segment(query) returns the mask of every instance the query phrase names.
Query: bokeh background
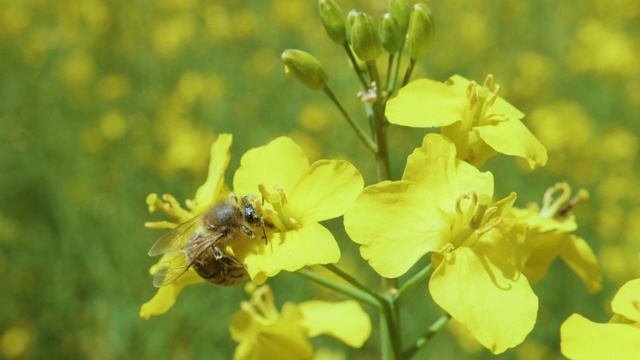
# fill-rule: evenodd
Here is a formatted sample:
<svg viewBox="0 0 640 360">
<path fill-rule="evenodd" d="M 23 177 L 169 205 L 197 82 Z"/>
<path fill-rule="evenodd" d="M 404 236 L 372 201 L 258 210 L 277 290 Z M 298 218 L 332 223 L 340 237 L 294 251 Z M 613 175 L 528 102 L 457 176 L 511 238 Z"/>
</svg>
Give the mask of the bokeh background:
<svg viewBox="0 0 640 360">
<path fill-rule="evenodd" d="M 374 179 L 374 162 L 329 101 L 285 76 L 279 56 L 288 47 L 312 52 L 326 67 L 333 90 L 354 114 L 362 114 L 354 97 L 359 87 L 344 55 L 326 36 L 318 18 L 316 1 L 162 0 L 0 0 L 0 300 L 0 358 L 106 358 L 231 358 L 235 347 L 226 327 L 245 295 L 242 288 L 219 288 L 205 284 L 186 289 L 170 313 L 145 321 L 138 317 L 139 306 L 155 293 L 148 270 L 155 260 L 145 254 L 162 232 L 143 229 L 143 222 L 162 219 L 158 214 L 149 215 L 144 201 L 148 192 L 171 193 L 179 199 L 191 198 L 206 176 L 209 146 L 218 133 L 231 132 L 235 137 L 228 181 L 243 152 L 280 135 L 290 135 L 308 151 L 310 158 L 345 158 L 356 164 L 370 184 Z M 609 302 L 618 286 L 640 275 L 640 207 L 638 141 L 640 133 L 640 8 L 635 0 L 511 1 L 429 0 L 438 31 L 432 53 L 420 63 L 413 76 L 443 80 L 455 73 L 480 81 L 492 72 L 505 98 L 528 115 L 524 121 L 549 149 L 549 165 L 530 174 L 512 158 L 496 157 L 487 165 L 495 174 L 499 196 L 516 190 L 519 206 L 540 199 L 545 189 L 561 179 L 590 191 L 591 199 L 576 210 L 581 234 L 600 256 L 605 283 L 603 292 L 592 296 L 564 264 L 554 263 L 548 277 L 533 287 L 540 298 L 539 323 L 522 346 L 502 354 L 499 359 L 559 359 L 559 324 L 575 311 L 602 323 L 611 316 Z M 417 358 L 491 358 L 490 353 L 469 341 L 453 323 L 418 354 Z M 406 342 L 439 316 L 424 285 L 415 290 L 405 309 Z M 279 303 L 317 298 L 332 299 L 334 295 L 287 273 L 269 281 Z M 404 157 L 420 143 L 424 130 L 392 128 L 390 133 L 394 177 L 402 173 Z M 333 358 L 376 358 L 378 347 L 375 333 L 362 349 L 352 350 L 329 338 L 313 339 L 318 348 L 331 349 Z M 378 283 L 357 255 L 357 248 L 343 240 L 342 267 Z M 358 8 L 379 17 L 387 1 L 339 0 L 344 9 Z"/>
</svg>

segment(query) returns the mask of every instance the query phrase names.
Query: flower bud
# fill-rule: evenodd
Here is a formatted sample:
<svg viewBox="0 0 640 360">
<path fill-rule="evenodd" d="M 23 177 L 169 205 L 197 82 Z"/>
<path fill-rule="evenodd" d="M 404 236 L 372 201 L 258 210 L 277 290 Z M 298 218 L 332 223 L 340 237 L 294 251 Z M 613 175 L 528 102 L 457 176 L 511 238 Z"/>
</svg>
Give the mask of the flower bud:
<svg viewBox="0 0 640 360">
<path fill-rule="evenodd" d="M 318 4 L 319 8 L 321 22 L 330 38 L 336 43 L 342 45 L 346 40 L 346 31 L 345 16 L 341 7 L 333 0 L 319 0 Z"/>
<path fill-rule="evenodd" d="M 397 22 L 390 13 L 385 13 L 382 18 L 380 22 L 380 36 L 382 45 L 386 51 L 392 54 L 396 53 L 400 48 L 404 39 Z"/>
<path fill-rule="evenodd" d="M 391 15 L 396 21 L 402 37 L 406 34 L 409 24 L 410 17 L 411 11 L 411 7 L 408 0 L 388 0 L 388 10 Z"/>
<path fill-rule="evenodd" d="M 419 3 L 414 5 L 409 24 L 407 35 L 408 52 L 411 59 L 415 60 L 419 60 L 425 57 L 433 45 L 434 37 L 434 25 L 430 9 L 425 3 Z"/>
<path fill-rule="evenodd" d="M 383 50 L 380 38 L 372 20 L 368 14 L 359 11 L 355 17 L 351 30 L 351 44 L 356 55 L 362 60 L 366 62 L 375 60 L 381 55 Z"/>
<path fill-rule="evenodd" d="M 351 37 L 351 30 L 355 21 L 356 16 L 359 12 L 357 10 L 353 9 L 347 14 L 346 29 L 346 33 L 349 44 L 352 44 Z"/>
<path fill-rule="evenodd" d="M 300 50 L 288 49 L 283 52 L 281 57 L 285 65 L 285 73 L 301 82 L 310 89 L 316 91 L 324 89 L 328 81 L 328 76 L 320 62 L 315 57 L 310 54 Z"/>
</svg>

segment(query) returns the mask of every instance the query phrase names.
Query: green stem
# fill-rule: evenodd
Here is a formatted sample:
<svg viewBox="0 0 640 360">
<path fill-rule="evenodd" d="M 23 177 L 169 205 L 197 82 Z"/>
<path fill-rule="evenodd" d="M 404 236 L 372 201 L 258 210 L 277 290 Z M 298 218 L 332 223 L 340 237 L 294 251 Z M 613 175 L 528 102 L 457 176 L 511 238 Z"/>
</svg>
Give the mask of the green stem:
<svg viewBox="0 0 640 360">
<path fill-rule="evenodd" d="M 367 293 L 358 289 L 339 283 L 306 269 L 295 271 L 295 274 L 302 276 L 314 282 L 344 295 L 379 309 L 381 309 L 383 306 L 379 300 Z"/>
<path fill-rule="evenodd" d="M 356 133 L 356 134 L 368 149 L 372 152 L 377 153 L 378 149 L 376 145 L 355 121 L 351 117 L 346 110 L 335 96 L 328 86 L 325 85 L 324 92 L 333 102 L 338 108 L 349 124 L 353 129 Z"/>
<path fill-rule="evenodd" d="M 394 68 L 392 74 L 390 83 L 387 84 L 387 99 L 393 95 L 393 94 L 396 90 L 395 86 L 396 86 L 397 79 L 399 72 L 399 68 L 401 61 L 402 55 L 402 51 L 404 47 L 404 42 L 401 47 L 398 51 L 397 53 L 397 57 L 395 60 Z"/>
<path fill-rule="evenodd" d="M 412 59 L 411 58 L 408 66 L 406 70 L 405 76 L 402 84 L 401 87 L 403 87 L 409 83 L 407 82 L 409 82 L 416 63 L 416 60 Z"/>
<path fill-rule="evenodd" d="M 347 41 L 346 40 L 343 44 L 343 48 L 344 48 L 352 64 L 353 68 L 357 75 L 360 81 L 360 84 L 363 91 L 368 91 L 369 86 L 363 76 L 362 72 L 361 72 L 356 59 Z"/>
<path fill-rule="evenodd" d="M 412 290 L 420 283 L 433 274 L 434 268 L 432 264 L 430 264 L 424 268 L 403 284 L 398 290 L 395 296 L 395 301 L 400 301 L 402 298 L 404 296 Z"/>
<path fill-rule="evenodd" d="M 375 141 L 377 146 L 376 157 L 376 162 L 378 181 L 391 180 L 390 165 L 388 150 L 387 138 L 386 134 L 388 123 L 384 115 L 384 100 L 382 96 L 382 90 L 380 85 L 380 80 L 375 61 L 368 61 L 367 64 L 369 71 L 376 85 L 376 100 L 373 105 L 374 115 L 374 125 Z"/>
<path fill-rule="evenodd" d="M 396 54 L 389 54 L 385 82 L 383 88 L 386 89 L 388 88 L 391 80 L 393 63 L 395 58 Z"/>
<path fill-rule="evenodd" d="M 375 298 L 380 302 L 387 301 L 384 297 L 374 290 L 368 286 L 362 283 L 358 280 L 343 271 L 333 264 L 327 264 L 322 266 L 349 283 L 358 289 L 366 293 Z"/>
<path fill-rule="evenodd" d="M 442 330 L 448 321 L 452 317 L 448 314 L 445 314 L 434 322 L 427 330 L 424 335 L 417 339 L 415 343 L 403 353 L 403 359 L 410 359 L 431 339 Z"/>
</svg>

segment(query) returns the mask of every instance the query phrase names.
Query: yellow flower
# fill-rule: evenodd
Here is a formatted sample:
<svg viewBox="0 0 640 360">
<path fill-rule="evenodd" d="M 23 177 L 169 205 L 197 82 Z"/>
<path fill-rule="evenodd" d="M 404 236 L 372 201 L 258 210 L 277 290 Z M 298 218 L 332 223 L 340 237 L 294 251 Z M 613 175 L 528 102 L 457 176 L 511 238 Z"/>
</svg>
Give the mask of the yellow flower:
<svg viewBox="0 0 640 360">
<path fill-rule="evenodd" d="M 496 84 L 494 92 L 489 89 L 492 84 L 493 78 L 490 74 L 482 86 L 468 80 L 458 75 L 453 75 L 446 84 L 427 79 L 419 79 L 410 83 L 399 91 L 398 95 L 387 103 L 386 115 L 390 123 L 400 125 L 414 127 L 440 127 L 443 135 L 448 137 L 456 144 L 458 157 L 478 167 L 482 166 L 489 158 L 497 153 L 525 158 L 531 169 L 545 165 L 547 161 L 547 153 L 545 148 L 522 123 L 523 113 L 498 96 L 499 88 Z"/>
<path fill-rule="evenodd" d="M 354 241 L 361 244 L 361 254 L 380 275 L 391 278 L 401 276 L 423 256 L 428 253 L 435 253 L 432 260 L 436 267 L 428 287 L 435 302 L 457 320 L 464 324 L 481 344 L 495 353 L 500 353 L 522 342 L 535 323 L 538 301 L 525 276 L 521 273 L 526 227 L 502 216 L 515 200 L 515 193 L 494 204 L 490 204 L 493 193 L 493 176 L 487 172 L 483 173 L 471 165 L 456 158 L 455 144 L 441 135 L 431 134 L 424 137 L 423 145 L 410 155 L 401 181 L 386 181 L 367 187 L 345 214 L 345 229 Z"/>
<path fill-rule="evenodd" d="M 224 184 L 224 174 L 230 158 L 229 150 L 233 137 L 229 134 L 220 134 L 211 147 L 211 156 L 208 177 L 205 183 L 199 187 L 193 200 L 187 200 L 187 206 L 189 210 L 182 208 L 179 203 L 173 196 L 165 194 L 161 201 L 156 194 L 151 194 L 147 197 L 150 213 L 161 209 L 172 221 L 151 222 L 144 225 L 148 228 L 159 229 L 172 229 L 208 209 L 215 201 L 226 197 L 229 191 Z M 184 287 L 206 281 L 190 268 L 186 273 L 174 282 L 160 288 L 152 299 L 142 305 L 139 315 L 145 319 L 165 313 L 173 306 L 178 296 Z M 150 270 L 151 276 L 157 272 L 160 264 L 167 260 L 166 254 Z M 171 266 L 184 266 L 186 260 L 179 258 Z"/>
<path fill-rule="evenodd" d="M 578 202 L 587 198 L 589 193 L 582 189 L 575 198 L 571 198 L 571 191 L 567 183 L 559 183 L 547 191 L 544 196 L 542 210 L 534 204 L 525 209 L 512 208 L 507 216 L 514 217 L 517 221 L 528 225 L 526 245 L 529 252 L 523 271 L 531 283 L 535 283 L 545 276 L 552 261 L 559 257 L 581 278 L 590 293 L 594 293 L 600 290 L 602 286 L 602 277 L 595 254 L 584 239 L 571 233 L 578 228 L 571 210 Z M 558 191 L 562 192 L 556 200 L 552 197 Z"/>
<path fill-rule="evenodd" d="M 333 160 L 319 160 L 310 165 L 301 148 L 287 137 L 281 137 L 274 140 L 267 145 L 250 150 L 241 158 L 241 165 L 234 175 L 234 192 L 240 196 L 252 195 L 256 198 L 260 193 L 264 200 L 263 211 L 265 218 L 274 227 L 267 227 L 267 241 L 246 241 L 232 244 L 233 251 L 238 260 L 246 264 L 248 272 L 254 283 L 260 284 L 281 271 L 295 271 L 309 265 L 333 263 L 337 262 L 340 256 L 340 250 L 332 233 L 317 222 L 341 216 L 362 190 L 364 182 L 358 170 L 347 161 Z"/>
<path fill-rule="evenodd" d="M 251 291 L 252 285 L 248 287 L 252 293 L 252 299 L 241 303 L 241 310 L 233 315 L 230 326 L 231 337 L 239 343 L 235 353 L 234 359 L 281 359 L 285 360 L 312 359 L 314 354 L 308 338 L 323 334 L 330 335 L 353 347 L 360 348 L 368 338 L 371 332 L 371 324 L 368 316 L 356 301 L 346 301 L 338 303 L 319 301 L 312 301 L 296 304 L 288 302 L 283 305 L 282 312 L 278 312 L 274 304 L 274 296 L 269 286 L 263 286 Z"/>
<path fill-rule="evenodd" d="M 578 314 L 573 314 L 561 325 L 561 350 L 564 356 L 573 359 L 636 359 L 640 353 L 640 278 L 628 282 L 620 288 L 611 303 L 614 316 L 605 324 L 595 323 Z"/>
</svg>

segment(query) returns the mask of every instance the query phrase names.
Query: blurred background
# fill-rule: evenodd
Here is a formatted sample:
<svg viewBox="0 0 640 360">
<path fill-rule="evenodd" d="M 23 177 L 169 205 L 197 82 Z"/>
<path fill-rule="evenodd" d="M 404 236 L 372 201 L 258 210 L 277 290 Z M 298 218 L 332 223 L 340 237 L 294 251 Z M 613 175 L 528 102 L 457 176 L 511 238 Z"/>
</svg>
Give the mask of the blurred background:
<svg viewBox="0 0 640 360">
<path fill-rule="evenodd" d="M 234 133 L 233 156 L 227 176 L 229 182 L 241 154 L 280 135 L 289 135 L 306 149 L 311 159 L 344 157 L 359 167 L 369 184 L 375 180 L 374 162 L 324 94 L 310 91 L 284 74 L 280 53 L 290 47 L 314 53 L 330 75 L 330 86 L 352 113 L 363 115 L 354 97 L 359 86 L 341 49 L 329 40 L 318 18 L 316 1 L 162 0 L 107 1 L 103 0 L 0 0 L 0 283 L 0 359 L 53 358 L 217 358 L 231 358 L 236 345 L 227 333 L 230 317 L 245 297 L 242 287 L 220 288 L 206 284 L 186 288 L 168 314 L 145 321 L 138 317 L 139 307 L 156 293 L 147 270 L 155 262 L 146 252 L 163 231 L 143 229 L 143 222 L 163 219 L 159 214 L 148 215 L 145 198 L 149 192 L 170 193 L 181 200 L 191 198 L 206 176 L 209 146 L 219 132 Z M 540 200 L 545 189 L 560 180 L 590 191 L 592 198 L 577 209 L 579 232 L 598 253 L 605 279 L 604 291 L 592 296 L 564 264 L 555 262 L 547 278 L 533 287 L 540 298 L 539 322 L 524 344 L 497 357 L 501 359 L 559 359 L 559 326 L 573 311 L 604 323 L 611 316 L 609 302 L 619 285 L 640 275 L 640 190 L 638 146 L 640 102 L 640 8 L 635 0 L 494 1 L 427 1 L 434 14 L 437 34 L 433 51 L 418 66 L 413 76 L 443 80 L 456 73 L 481 82 L 489 72 L 502 87 L 502 96 L 527 114 L 525 122 L 549 150 L 549 165 L 530 174 L 514 159 L 496 155 L 486 166 L 495 173 L 498 196 L 517 191 L 519 207 Z M 417 358 L 493 358 L 491 354 L 470 341 L 453 322 L 418 354 Z M 416 289 L 407 304 L 405 341 L 410 341 L 440 315 L 429 299 L 426 285 Z M 337 297 L 288 273 L 269 281 L 278 302 Z M 406 155 L 420 143 L 424 130 L 391 128 L 390 134 L 395 178 L 401 176 Z M 333 357 L 375 359 L 379 349 L 375 332 L 362 349 L 352 350 L 329 338 L 313 339 L 316 348 L 331 349 Z M 343 258 L 339 266 L 377 283 L 352 244 L 342 240 Z M 346 11 L 356 7 L 378 18 L 385 10 L 386 1 L 338 0 Z M 329 223 L 338 229 L 340 219 Z"/>
</svg>

